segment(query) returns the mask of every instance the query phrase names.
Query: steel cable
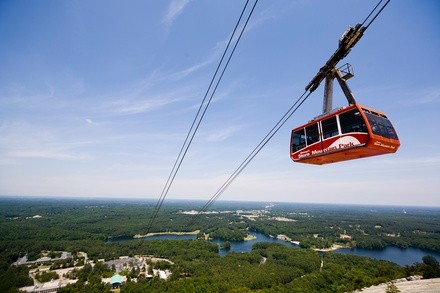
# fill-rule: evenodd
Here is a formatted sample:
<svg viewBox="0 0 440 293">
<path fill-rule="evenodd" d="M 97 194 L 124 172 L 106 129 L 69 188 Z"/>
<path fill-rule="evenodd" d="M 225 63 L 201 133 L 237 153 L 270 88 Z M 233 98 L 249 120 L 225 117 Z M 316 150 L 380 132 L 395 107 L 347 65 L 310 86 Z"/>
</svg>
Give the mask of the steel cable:
<svg viewBox="0 0 440 293">
<path fill-rule="evenodd" d="M 315 89 L 311 90 L 306 90 L 296 101 L 275 125 L 245 159 L 223 184 L 217 191 L 208 201 L 197 213 L 195 217 L 190 223 L 190 225 L 194 225 L 200 217 L 200 215 L 207 211 L 212 205 L 237 177 L 248 165 L 255 157 L 261 150 L 272 138 L 287 121 L 297 110 L 301 106 L 314 90 Z M 388 0 L 375 15 L 373 18 L 364 29 L 363 32 L 365 32 L 368 28 L 375 20 L 378 16 L 388 4 L 391 0 Z M 372 10 L 362 23 L 361 27 L 370 17 L 383 1 L 381 0 Z M 306 95 L 307 91 L 310 92 Z"/>
<path fill-rule="evenodd" d="M 245 22 L 226 63 L 220 75 L 208 101 L 206 102 L 208 95 L 215 80 L 228 50 L 233 40 L 247 7 L 249 0 L 247 0 L 243 8 L 239 18 L 230 37 L 230 38 L 219 63 L 213 76 L 195 117 L 185 139 L 164 187 L 149 222 L 147 229 L 147 234 L 148 234 L 167 195 L 171 187 L 183 161 L 207 110 L 230 61 L 241 38 L 258 1 L 256 0 Z"/>
</svg>

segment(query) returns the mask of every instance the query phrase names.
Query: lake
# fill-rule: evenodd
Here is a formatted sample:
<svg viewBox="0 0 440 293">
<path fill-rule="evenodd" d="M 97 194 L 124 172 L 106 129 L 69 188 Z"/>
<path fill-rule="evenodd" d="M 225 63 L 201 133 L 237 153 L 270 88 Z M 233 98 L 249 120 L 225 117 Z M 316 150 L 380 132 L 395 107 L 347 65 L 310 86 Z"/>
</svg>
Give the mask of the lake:
<svg viewBox="0 0 440 293">
<path fill-rule="evenodd" d="M 258 242 L 273 242 L 282 244 L 291 247 L 299 248 L 299 245 L 292 244 L 292 243 L 275 238 L 269 237 L 261 233 L 255 232 L 249 232 L 249 234 L 255 237 L 255 238 L 251 240 L 243 241 L 238 242 L 230 241 L 231 245 L 231 249 L 220 249 L 219 252 L 220 255 L 223 256 L 230 252 L 247 252 L 251 251 L 253 245 Z M 216 243 L 220 245 L 224 242 L 222 240 L 214 239 L 210 241 Z"/>
<path fill-rule="evenodd" d="M 440 262 L 440 253 L 433 252 L 417 248 L 410 248 L 404 249 L 392 246 L 389 246 L 382 250 L 371 250 L 356 248 L 352 249 L 346 248 L 335 250 L 334 253 L 350 254 L 378 259 L 387 260 L 398 264 L 402 266 L 411 265 L 417 262 L 421 262 L 424 255 L 432 255 Z M 251 251 L 253 245 L 258 242 L 270 242 L 277 243 L 291 247 L 298 248 L 300 246 L 275 238 L 269 237 L 261 233 L 255 232 L 250 232 L 248 233 L 256 238 L 248 241 L 242 241 L 238 242 L 230 241 L 231 245 L 231 249 L 219 249 L 219 255 L 224 256 L 231 252 L 247 252 Z M 196 239 L 196 235 L 188 235 L 160 234 L 139 239 L 143 240 L 171 240 Z M 212 242 L 216 243 L 220 246 L 224 241 L 215 238 Z M 124 241 L 129 239 L 124 239 Z"/>
<path fill-rule="evenodd" d="M 344 248 L 333 251 L 336 253 L 346 254 L 350 254 L 378 259 L 387 260 L 398 264 L 402 266 L 411 265 L 417 262 L 422 262 L 422 258 L 426 255 L 431 255 L 435 257 L 440 262 L 440 253 L 430 251 L 417 248 L 409 248 L 405 249 L 393 246 L 388 246 L 382 250 L 372 250 L 353 248 L 355 249 Z"/>
</svg>

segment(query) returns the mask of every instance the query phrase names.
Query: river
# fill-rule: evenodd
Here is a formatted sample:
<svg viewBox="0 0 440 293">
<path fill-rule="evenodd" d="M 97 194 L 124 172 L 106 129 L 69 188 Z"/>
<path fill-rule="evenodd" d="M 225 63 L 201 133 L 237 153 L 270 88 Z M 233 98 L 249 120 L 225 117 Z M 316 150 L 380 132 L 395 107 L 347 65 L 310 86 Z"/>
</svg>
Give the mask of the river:
<svg viewBox="0 0 440 293">
<path fill-rule="evenodd" d="M 389 246 L 382 250 L 371 250 L 356 248 L 353 249 L 345 248 L 338 249 L 334 251 L 335 253 L 350 254 L 378 259 L 387 260 L 398 264 L 402 266 L 411 265 L 417 262 L 421 262 L 424 255 L 432 255 L 440 262 L 440 253 L 433 252 L 417 248 L 410 248 L 404 249 L 392 246 Z M 231 241 L 231 249 L 219 249 L 219 255 L 224 256 L 231 252 L 250 252 L 254 243 L 261 242 L 273 242 L 282 244 L 290 247 L 299 248 L 299 246 L 295 244 L 275 238 L 269 237 L 261 233 L 255 232 L 249 232 L 255 239 L 237 242 Z M 160 234 L 139 239 L 144 240 L 171 240 L 196 239 L 196 235 L 191 235 L 187 234 L 183 235 L 165 234 Z M 217 243 L 219 246 L 224 242 L 215 238 L 212 242 Z M 126 239 L 121 240 L 122 241 L 126 241 Z"/>
</svg>

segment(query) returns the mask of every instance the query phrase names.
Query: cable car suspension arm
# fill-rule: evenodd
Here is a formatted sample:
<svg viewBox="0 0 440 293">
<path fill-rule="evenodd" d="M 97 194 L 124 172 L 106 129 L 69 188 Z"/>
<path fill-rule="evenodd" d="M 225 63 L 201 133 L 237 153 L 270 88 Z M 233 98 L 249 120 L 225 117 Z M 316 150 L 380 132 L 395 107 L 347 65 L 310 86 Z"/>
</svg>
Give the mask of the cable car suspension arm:
<svg viewBox="0 0 440 293">
<path fill-rule="evenodd" d="M 358 24 L 354 28 L 350 27 L 347 29 L 339 41 L 339 47 L 326 63 L 323 67 L 321 67 L 317 74 L 305 88 L 306 91 L 312 92 L 317 89 L 320 84 L 325 77 L 333 70 L 339 61 L 343 59 L 360 39 L 363 35 L 365 28 Z"/>
<path fill-rule="evenodd" d="M 347 63 L 341 67 L 337 69 L 335 68 L 326 76 L 325 81 L 324 95 L 323 104 L 323 114 L 329 113 L 332 109 L 333 99 L 333 80 L 336 78 L 349 104 L 349 105 L 353 105 L 357 103 L 355 98 L 352 93 L 346 81 L 350 78 L 354 76 L 351 65 Z"/>
<path fill-rule="evenodd" d="M 344 33 L 339 40 L 339 46 L 330 58 L 325 64 L 318 72 L 315 76 L 305 88 L 306 91 L 312 92 L 316 90 L 320 84 L 326 77 L 335 68 L 339 61 L 346 57 L 363 35 L 364 33 L 372 23 L 387 5 L 391 1 L 389 0 L 387 1 L 374 16 L 372 20 L 365 26 L 363 25 L 367 20 L 380 5 L 384 1 L 381 0 L 362 23 L 363 24 L 358 24 L 353 27 L 349 27 Z"/>
</svg>

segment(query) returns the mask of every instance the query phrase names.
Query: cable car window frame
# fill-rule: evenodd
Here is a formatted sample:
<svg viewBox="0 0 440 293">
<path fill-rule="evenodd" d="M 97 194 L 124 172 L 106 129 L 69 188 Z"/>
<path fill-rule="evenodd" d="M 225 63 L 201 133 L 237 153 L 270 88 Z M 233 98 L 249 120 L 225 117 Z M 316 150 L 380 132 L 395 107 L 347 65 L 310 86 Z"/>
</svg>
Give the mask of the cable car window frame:
<svg viewBox="0 0 440 293">
<path fill-rule="evenodd" d="M 366 116 L 371 128 L 373 134 L 381 136 L 385 138 L 391 139 L 398 140 L 398 137 L 396 132 L 394 128 L 388 118 L 384 115 L 380 115 L 364 109 L 365 116 Z"/>
<path fill-rule="evenodd" d="M 292 153 L 294 153 L 306 147 L 306 137 L 305 128 L 304 128 L 296 130 L 292 134 L 292 138 L 291 145 Z M 299 140 L 297 141 L 299 142 L 295 143 L 295 139 Z"/>
<path fill-rule="evenodd" d="M 341 128 L 341 134 L 344 134 L 356 132 L 368 133 L 368 129 L 366 125 L 366 121 L 365 120 L 357 108 L 356 108 L 349 111 L 339 114 L 339 120 Z"/>
<path fill-rule="evenodd" d="M 313 123 L 305 128 L 306 137 L 306 141 L 307 145 L 308 146 L 321 141 L 320 137 L 320 133 L 318 125 L 318 123 Z"/>
<path fill-rule="evenodd" d="M 333 116 L 321 121 L 322 136 L 323 140 L 336 136 L 337 136 L 341 133 L 339 131 L 338 120 L 336 116 L 337 115 Z M 334 122 L 332 121 L 330 120 L 334 120 Z"/>
</svg>

